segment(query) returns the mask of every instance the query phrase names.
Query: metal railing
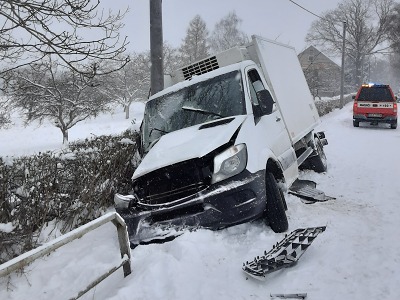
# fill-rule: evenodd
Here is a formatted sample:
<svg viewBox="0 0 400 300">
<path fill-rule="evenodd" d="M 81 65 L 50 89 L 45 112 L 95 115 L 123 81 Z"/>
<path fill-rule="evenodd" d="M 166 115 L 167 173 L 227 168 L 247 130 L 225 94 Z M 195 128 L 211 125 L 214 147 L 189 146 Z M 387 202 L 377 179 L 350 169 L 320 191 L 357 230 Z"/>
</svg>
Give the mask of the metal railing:
<svg viewBox="0 0 400 300">
<path fill-rule="evenodd" d="M 121 256 L 121 263 L 110 270 L 98 278 L 90 284 L 83 290 L 79 292 L 77 297 L 72 299 L 79 298 L 102 281 L 121 267 L 123 267 L 124 277 L 128 276 L 131 272 L 130 258 L 131 258 L 129 239 L 125 222 L 119 214 L 115 212 L 111 212 L 76 229 L 49 242 L 44 244 L 37 248 L 23 254 L 1 265 L 0 266 L 0 277 L 6 276 L 15 271 L 24 267 L 35 260 L 47 254 L 76 239 L 80 238 L 91 231 L 111 221 L 116 226 L 117 230 Z"/>
</svg>

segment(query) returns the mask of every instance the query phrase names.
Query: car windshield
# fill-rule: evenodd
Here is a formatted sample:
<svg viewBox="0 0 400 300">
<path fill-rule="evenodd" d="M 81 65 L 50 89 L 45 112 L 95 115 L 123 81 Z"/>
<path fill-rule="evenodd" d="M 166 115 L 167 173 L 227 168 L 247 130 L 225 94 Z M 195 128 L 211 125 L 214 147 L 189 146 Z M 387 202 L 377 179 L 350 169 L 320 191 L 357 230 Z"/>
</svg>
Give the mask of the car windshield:
<svg viewBox="0 0 400 300">
<path fill-rule="evenodd" d="M 189 86 L 182 89 L 159 97 L 148 101 L 146 105 L 142 131 L 143 145 L 146 153 L 158 140 L 164 134 L 188 127 L 210 121 L 226 117 L 245 114 L 245 105 L 241 77 L 239 71 L 234 71 Z"/>
<path fill-rule="evenodd" d="M 389 87 L 363 87 L 360 92 L 358 99 L 360 101 L 394 101 L 394 100 L 390 91 Z"/>
</svg>

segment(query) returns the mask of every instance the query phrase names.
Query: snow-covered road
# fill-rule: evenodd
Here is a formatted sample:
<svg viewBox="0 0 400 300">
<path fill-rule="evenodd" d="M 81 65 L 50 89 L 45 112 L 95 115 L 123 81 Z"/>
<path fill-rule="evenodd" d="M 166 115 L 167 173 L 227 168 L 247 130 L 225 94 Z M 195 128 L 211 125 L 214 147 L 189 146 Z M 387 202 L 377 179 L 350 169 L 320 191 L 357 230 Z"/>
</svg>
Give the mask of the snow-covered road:
<svg viewBox="0 0 400 300">
<path fill-rule="evenodd" d="M 307 300 L 349 299 L 354 300 L 372 299 L 376 300 L 400 298 L 400 179 L 400 131 L 367 125 L 356 128 L 352 127 L 351 103 L 341 110 L 337 110 L 323 118 L 319 129 L 325 131 L 329 144 L 325 149 L 328 160 L 328 173 L 319 175 L 310 171 L 302 172 L 301 178 L 316 181 L 317 187 L 337 199 L 321 203 L 305 204 L 296 196 L 285 194 L 288 206 L 289 231 L 304 227 L 327 226 L 326 231 L 320 234 L 295 266 L 268 275 L 265 282 L 247 278 L 241 268 L 244 262 L 262 254 L 283 238 L 285 234 L 276 234 L 261 221 L 244 224 L 219 231 L 200 230 L 186 233 L 170 243 L 140 246 L 132 250 L 132 274 L 124 279 L 120 272 L 86 295 L 84 299 L 182 299 L 270 299 L 270 293 L 308 293 Z M 8 280 L 0 279 L 0 299 L 67 299 L 74 296 L 87 278 L 102 269 L 118 254 L 115 230 L 110 226 L 99 230 L 73 244 L 30 266 L 23 276 L 14 276 Z M 77 256 L 83 257 L 78 263 Z"/>
</svg>

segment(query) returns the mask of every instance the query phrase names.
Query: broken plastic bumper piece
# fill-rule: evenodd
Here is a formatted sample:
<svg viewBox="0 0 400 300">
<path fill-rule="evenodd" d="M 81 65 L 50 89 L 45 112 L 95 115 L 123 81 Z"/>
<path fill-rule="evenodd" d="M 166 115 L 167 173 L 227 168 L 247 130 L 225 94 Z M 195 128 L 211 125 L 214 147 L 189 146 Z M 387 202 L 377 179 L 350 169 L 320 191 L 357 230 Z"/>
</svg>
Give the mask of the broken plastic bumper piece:
<svg viewBox="0 0 400 300">
<path fill-rule="evenodd" d="M 335 200 L 336 198 L 329 196 L 328 196 L 322 191 L 317 189 L 316 187 L 316 183 L 310 180 L 303 180 L 297 179 L 292 185 L 289 190 L 289 193 L 301 198 L 305 200 L 304 202 L 307 203 L 324 202 L 330 200 Z"/>
<path fill-rule="evenodd" d="M 307 293 L 298 293 L 294 294 L 272 294 L 270 295 L 271 299 L 302 299 L 306 299 L 307 295 Z"/>
<path fill-rule="evenodd" d="M 281 269 L 295 265 L 299 259 L 304 253 L 319 233 L 324 232 L 327 226 L 322 226 L 320 227 L 316 227 L 294 230 L 281 241 L 274 246 L 269 252 L 264 251 L 264 255 L 255 257 L 253 261 L 248 261 L 243 264 L 243 271 L 254 278 L 261 280 L 265 280 L 265 276 L 270 273 Z"/>
</svg>

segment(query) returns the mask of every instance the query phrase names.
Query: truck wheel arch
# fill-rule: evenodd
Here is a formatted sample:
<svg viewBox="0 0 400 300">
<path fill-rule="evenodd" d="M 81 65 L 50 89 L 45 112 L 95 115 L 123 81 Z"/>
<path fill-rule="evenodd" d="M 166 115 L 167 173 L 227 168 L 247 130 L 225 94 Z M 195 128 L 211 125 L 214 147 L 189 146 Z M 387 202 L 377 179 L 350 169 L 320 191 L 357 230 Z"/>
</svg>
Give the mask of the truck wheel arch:
<svg viewBox="0 0 400 300">
<path fill-rule="evenodd" d="M 271 172 L 277 181 L 280 182 L 280 181 L 284 183 L 285 179 L 284 178 L 283 172 L 278 162 L 270 158 L 267 162 L 266 169 L 267 172 Z"/>
</svg>

